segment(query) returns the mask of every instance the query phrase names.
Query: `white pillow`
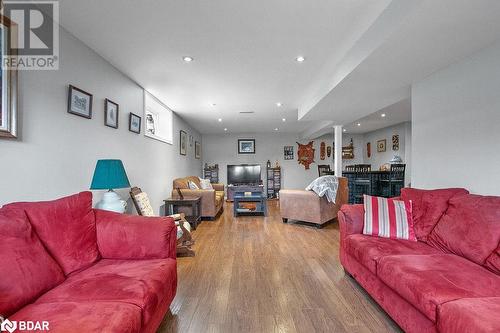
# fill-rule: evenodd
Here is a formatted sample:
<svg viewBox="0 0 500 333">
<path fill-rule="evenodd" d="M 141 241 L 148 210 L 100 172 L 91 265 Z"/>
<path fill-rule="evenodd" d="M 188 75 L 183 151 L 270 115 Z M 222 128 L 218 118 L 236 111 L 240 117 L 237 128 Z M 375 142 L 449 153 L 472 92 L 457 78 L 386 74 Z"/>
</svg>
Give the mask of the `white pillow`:
<svg viewBox="0 0 500 333">
<path fill-rule="evenodd" d="M 136 201 L 140 211 L 143 216 L 155 216 L 154 213 L 153 209 L 150 203 L 150 201 L 147 195 L 147 193 L 143 192 L 140 193 L 134 196 L 135 201 Z"/>
<path fill-rule="evenodd" d="M 188 181 L 188 187 L 192 190 L 198 190 L 199 188 L 194 182 L 190 181 Z"/>
<path fill-rule="evenodd" d="M 204 179 L 200 178 L 200 181 L 201 189 L 206 190 L 210 190 L 214 188 L 212 186 L 209 179 Z"/>
</svg>

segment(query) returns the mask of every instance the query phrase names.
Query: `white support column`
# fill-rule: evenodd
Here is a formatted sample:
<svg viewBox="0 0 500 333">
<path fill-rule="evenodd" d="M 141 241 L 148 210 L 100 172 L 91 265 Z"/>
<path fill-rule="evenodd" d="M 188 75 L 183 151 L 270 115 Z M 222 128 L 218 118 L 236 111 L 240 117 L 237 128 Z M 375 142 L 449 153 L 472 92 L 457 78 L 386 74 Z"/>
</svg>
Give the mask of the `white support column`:
<svg viewBox="0 0 500 333">
<path fill-rule="evenodd" d="M 342 145 L 343 147 L 342 138 L 342 126 L 338 125 L 334 126 L 333 125 L 334 133 L 334 171 L 336 176 L 338 177 L 342 177 Z"/>
</svg>

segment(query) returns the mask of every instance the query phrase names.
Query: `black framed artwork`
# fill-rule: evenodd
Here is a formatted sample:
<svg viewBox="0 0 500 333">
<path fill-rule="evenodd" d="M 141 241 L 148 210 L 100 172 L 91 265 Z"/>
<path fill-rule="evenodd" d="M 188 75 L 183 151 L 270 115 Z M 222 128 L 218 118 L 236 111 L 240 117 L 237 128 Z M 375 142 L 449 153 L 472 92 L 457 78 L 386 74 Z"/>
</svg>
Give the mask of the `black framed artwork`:
<svg viewBox="0 0 500 333">
<path fill-rule="evenodd" d="M 197 141 L 195 141 L 195 157 L 196 159 L 200 159 L 201 157 L 201 143 Z"/>
<path fill-rule="evenodd" d="M 255 154 L 255 139 L 238 139 L 238 154 Z"/>
<path fill-rule="evenodd" d="M 186 155 L 187 153 L 187 134 L 185 131 L 181 130 L 180 133 L 180 154 L 182 155 Z"/>
<path fill-rule="evenodd" d="M 69 85 L 68 100 L 68 107 L 67 112 L 84 118 L 91 119 L 92 117 L 92 109 L 93 95 L 87 92 L 72 85 Z"/>
<path fill-rule="evenodd" d="M 129 131 L 134 132 L 132 133 L 140 134 L 141 128 L 141 124 L 142 118 L 136 114 L 130 113 L 129 116 Z"/>
<path fill-rule="evenodd" d="M 105 101 L 105 110 L 104 114 L 105 126 L 111 127 L 116 129 L 118 128 L 119 112 L 119 105 L 116 103 L 106 98 Z"/>
</svg>

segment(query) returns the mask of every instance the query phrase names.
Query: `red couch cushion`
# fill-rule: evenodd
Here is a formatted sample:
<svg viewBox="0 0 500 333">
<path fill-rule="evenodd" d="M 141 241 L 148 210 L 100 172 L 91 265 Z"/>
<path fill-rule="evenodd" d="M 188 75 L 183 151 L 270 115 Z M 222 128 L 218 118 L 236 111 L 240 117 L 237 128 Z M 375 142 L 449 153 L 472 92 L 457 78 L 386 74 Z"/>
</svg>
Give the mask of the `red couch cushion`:
<svg viewBox="0 0 500 333">
<path fill-rule="evenodd" d="M 40 239 L 52 256 L 59 264 L 66 275 L 72 272 L 89 266 L 99 258 L 99 253 L 97 248 L 95 218 L 92 208 L 92 196 L 91 192 L 81 192 L 81 193 L 52 201 L 27 203 L 17 203 L 6 205 L 6 207 L 18 207 L 25 210 L 31 223 Z"/>
<path fill-rule="evenodd" d="M 493 272 L 499 275 L 500 275 L 500 244 L 496 249 L 486 260 L 484 266 Z"/>
<path fill-rule="evenodd" d="M 498 246 L 500 239 L 500 197 L 493 197 L 474 195 L 471 194 L 452 198 L 449 202 L 450 206 L 445 214 L 438 223 L 428 238 L 428 243 L 433 246 L 440 249 L 445 252 L 452 253 L 466 258 L 480 265 L 484 264 L 486 260 Z"/>
<path fill-rule="evenodd" d="M 161 300 L 166 298 L 171 300 L 175 294 L 176 286 L 176 259 L 169 258 L 167 259 L 137 260 L 119 260 L 103 259 L 93 266 L 83 271 L 72 274 L 64 283 L 39 298 L 38 303 L 98 301 L 116 301 L 134 304 L 142 309 L 143 325 L 147 323 L 156 310 Z"/>
<path fill-rule="evenodd" d="M 0 276 L 0 314 L 8 316 L 35 299 L 41 294 L 63 282 L 64 278 L 62 270 L 46 251 L 33 230 L 24 211 L 16 209 L 2 208 L 0 212 L 0 265 L 2 274 Z"/>
<path fill-rule="evenodd" d="M 413 221 L 415 234 L 418 240 L 426 241 L 427 237 L 440 219 L 448 207 L 448 203 L 449 199 L 455 196 L 467 194 L 470 193 L 466 190 L 461 188 L 455 188 L 431 190 L 425 190 L 409 188 L 403 188 L 401 191 L 401 199 L 406 201 L 411 200 L 412 202 L 412 207 Z"/>
<path fill-rule="evenodd" d="M 346 252 L 355 258 L 373 273 L 376 274 L 377 261 L 381 258 L 389 255 L 422 254 L 438 254 L 442 252 L 422 242 L 418 242 L 405 240 L 401 240 L 387 239 L 359 234 L 349 235 L 345 240 L 345 244 Z"/>
<path fill-rule="evenodd" d="M 443 254 L 436 254 L 432 255 L 409 255 L 387 256 L 380 259 L 377 266 L 377 275 L 381 280 L 418 309 L 435 323 L 437 306 L 446 302 L 460 298 L 500 296 L 500 277 L 464 258 L 455 255 Z"/>
<path fill-rule="evenodd" d="M 448 302 L 440 306 L 438 312 L 439 313 L 437 326 L 440 333 L 472 332 L 493 333 L 500 332 L 500 297 L 490 297 L 488 298 L 466 298 Z"/>
<path fill-rule="evenodd" d="M 129 333 L 140 332 L 141 326 L 141 313 L 140 308 L 132 304 L 117 302 L 64 302 L 60 303 L 31 304 L 22 309 L 9 318 L 10 320 L 25 321 L 47 321 L 49 325 L 49 332 L 54 333 L 83 332 L 89 333 L 112 332 L 120 333 L 125 332 Z"/>
</svg>

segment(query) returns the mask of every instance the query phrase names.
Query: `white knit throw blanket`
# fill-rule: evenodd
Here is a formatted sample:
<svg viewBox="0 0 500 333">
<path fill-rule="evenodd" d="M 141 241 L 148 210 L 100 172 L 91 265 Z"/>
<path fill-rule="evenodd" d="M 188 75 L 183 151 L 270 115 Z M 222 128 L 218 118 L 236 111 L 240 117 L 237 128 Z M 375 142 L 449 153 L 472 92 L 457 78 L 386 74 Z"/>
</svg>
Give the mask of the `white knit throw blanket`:
<svg viewBox="0 0 500 333">
<path fill-rule="evenodd" d="M 331 203 L 335 203 L 338 187 L 338 180 L 336 176 L 329 175 L 323 176 L 316 179 L 307 186 L 305 190 L 311 190 L 315 192 L 318 196 L 322 197 L 326 195 L 327 200 Z"/>
</svg>

